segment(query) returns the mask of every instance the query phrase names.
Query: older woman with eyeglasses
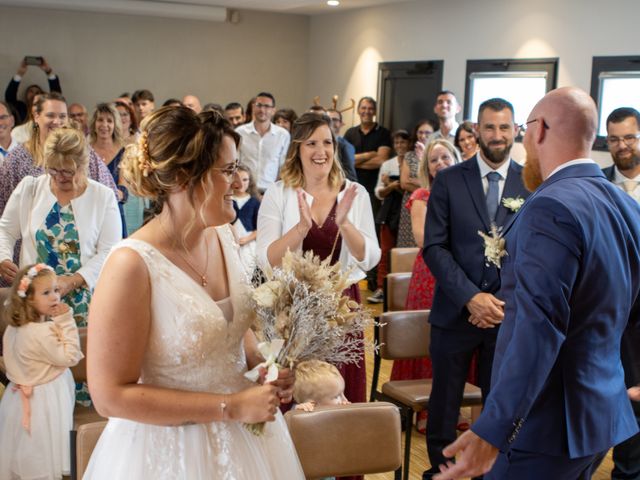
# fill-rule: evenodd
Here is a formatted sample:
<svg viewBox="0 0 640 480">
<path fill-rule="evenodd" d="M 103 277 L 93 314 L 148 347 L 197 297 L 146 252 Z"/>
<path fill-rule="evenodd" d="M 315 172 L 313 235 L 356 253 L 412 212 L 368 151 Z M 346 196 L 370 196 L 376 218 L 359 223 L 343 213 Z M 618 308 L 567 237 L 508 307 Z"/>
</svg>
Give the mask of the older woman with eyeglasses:
<svg viewBox="0 0 640 480">
<path fill-rule="evenodd" d="M 13 192 L 0 219 L 0 274 L 5 281 L 12 282 L 18 269 L 33 263 L 44 263 L 55 269 L 63 301 L 73 308 L 75 320 L 79 326 L 85 325 L 91 294 L 104 261 L 112 246 L 121 239 L 122 227 L 116 199 L 111 189 L 88 178 L 89 153 L 84 134 L 74 129 L 63 127 L 50 133 L 43 147 L 44 166 L 46 174 L 38 176 L 25 176 Z M 19 266 L 13 262 L 14 245 L 22 238 Z"/>
<path fill-rule="evenodd" d="M 18 146 L 7 155 L 5 161 L 0 167 L 0 216 L 3 211 L 10 195 L 22 179 L 27 175 L 36 176 L 44 173 L 43 166 L 44 162 L 43 151 L 45 142 L 49 134 L 59 128 L 68 124 L 68 112 L 65 98 L 57 92 L 40 94 L 34 104 L 34 118 L 31 137 L 27 142 Z M 108 169 L 92 149 L 89 149 L 88 166 L 88 176 L 112 189 L 116 195 L 117 190 L 116 185 Z"/>
</svg>

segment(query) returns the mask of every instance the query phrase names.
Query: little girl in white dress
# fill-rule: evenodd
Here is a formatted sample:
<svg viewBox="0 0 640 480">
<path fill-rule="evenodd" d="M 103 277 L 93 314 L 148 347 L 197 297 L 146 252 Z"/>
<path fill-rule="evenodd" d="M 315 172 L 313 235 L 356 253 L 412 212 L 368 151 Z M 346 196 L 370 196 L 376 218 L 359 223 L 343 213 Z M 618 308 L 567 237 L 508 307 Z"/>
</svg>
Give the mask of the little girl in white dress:
<svg viewBox="0 0 640 480">
<path fill-rule="evenodd" d="M 8 325 L 3 337 L 3 353 L 9 382 L 0 404 L 0 479 L 19 479 L 40 480 L 59 479 L 70 472 L 69 432 L 73 425 L 73 411 L 75 399 L 75 387 L 69 367 L 76 365 L 83 357 L 81 350 L 76 323 L 68 306 L 60 301 L 57 278 L 52 268 L 44 264 L 37 264 L 18 271 L 5 306 L 5 321 Z"/>
</svg>

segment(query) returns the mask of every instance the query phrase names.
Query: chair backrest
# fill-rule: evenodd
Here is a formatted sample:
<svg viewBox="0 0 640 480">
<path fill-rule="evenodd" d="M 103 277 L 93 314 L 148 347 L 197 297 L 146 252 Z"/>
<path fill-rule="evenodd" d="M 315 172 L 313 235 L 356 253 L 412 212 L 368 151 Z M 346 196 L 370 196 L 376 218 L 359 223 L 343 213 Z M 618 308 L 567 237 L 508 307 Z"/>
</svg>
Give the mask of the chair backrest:
<svg viewBox="0 0 640 480">
<path fill-rule="evenodd" d="M 386 285 L 386 311 L 393 311 L 404 310 L 408 293 L 410 280 L 411 280 L 411 272 L 403 272 L 401 273 L 388 273 L 385 279 Z"/>
<path fill-rule="evenodd" d="M 380 347 L 379 351 L 381 358 L 390 360 L 429 357 L 430 331 L 430 325 L 428 321 L 430 310 L 414 310 L 406 311 L 384 312 L 379 319 L 380 324 L 379 337 Z"/>
<path fill-rule="evenodd" d="M 75 382 L 79 383 L 87 381 L 87 369 L 86 365 L 87 357 L 87 327 L 78 327 L 78 331 L 79 335 L 81 348 L 84 358 L 75 366 L 70 368 Z"/>
<path fill-rule="evenodd" d="M 102 421 L 85 424 L 78 427 L 76 437 L 76 458 L 77 478 L 82 478 L 87 467 L 92 453 L 99 438 L 107 423 L 107 421 Z"/>
<path fill-rule="evenodd" d="M 286 413 L 285 418 L 305 474 L 307 479 L 337 476 L 359 475 L 392 471 L 397 469 L 402 465 L 400 415 L 397 407 L 384 401 L 373 403 L 359 403 L 329 407 L 320 407 L 311 412 L 293 410 Z"/>
<path fill-rule="evenodd" d="M 390 250 L 390 267 L 389 272 L 393 273 L 408 272 L 412 272 L 414 263 L 417 255 L 420 250 L 418 247 L 397 247 Z"/>
</svg>

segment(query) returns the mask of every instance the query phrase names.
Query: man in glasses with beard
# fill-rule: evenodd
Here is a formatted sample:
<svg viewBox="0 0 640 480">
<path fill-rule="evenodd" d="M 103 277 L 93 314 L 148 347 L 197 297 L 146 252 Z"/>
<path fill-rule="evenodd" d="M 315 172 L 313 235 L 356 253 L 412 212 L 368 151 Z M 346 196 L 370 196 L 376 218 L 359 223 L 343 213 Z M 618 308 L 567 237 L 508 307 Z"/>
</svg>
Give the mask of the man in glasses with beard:
<svg viewBox="0 0 640 480">
<path fill-rule="evenodd" d="M 640 202 L 640 112 L 633 108 L 623 107 L 611 112 L 607 119 L 607 143 L 614 165 L 602 170 L 607 179 L 629 194 L 635 201 Z M 612 473 L 612 480 L 618 480 L 640 478 L 640 434 L 637 434 L 615 447 L 612 455 L 614 466 Z M 625 381 L 628 388 L 640 384 L 640 334 L 636 329 L 628 328 L 622 337 L 621 350 L 622 363 L 625 370 Z M 640 426 L 640 402 L 633 401 L 632 405 L 637 422 Z"/>
<path fill-rule="evenodd" d="M 524 187 L 521 174 L 523 168 L 509 157 L 517 131 L 512 104 L 503 99 L 495 98 L 483 102 L 479 109 L 477 129 L 479 134 L 480 152 L 467 161 L 439 172 L 432 187 L 428 205 L 425 232 L 424 260 L 436 279 L 436 287 L 430 316 L 431 338 L 430 350 L 433 368 L 433 382 L 428 410 L 427 433 L 427 449 L 432 468 L 423 474 L 423 479 L 429 479 L 438 472 L 438 465 L 446 462 L 441 450 L 456 439 L 456 426 L 465 383 L 473 353 L 478 351 L 478 383 L 485 399 L 489 391 L 491 370 L 498 328 L 503 318 L 503 302 L 495 295 L 500 287 L 499 271 L 500 258 L 493 262 L 485 256 L 486 238 L 499 235 L 500 228 L 508 223 L 529 193 Z"/>
<path fill-rule="evenodd" d="M 504 319 L 497 341 L 491 390 L 481 415 L 471 428 L 444 450 L 445 455 L 457 459 L 442 466 L 438 480 L 451 480 L 485 473 L 485 480 L 589 479 L 610 447 L 626 440 L 639 431 L 629 400 L 621 357 L 621 341 L 625 328 L 639 328 L 640 313 L 640 205 L 605 178 L 598 165 L 589 157 L 598 126 L 596 104 L 587 93 L 573 86 L 550 91 L 530 112 L 523 142 L 527 156 L 524 172 L 525 185 L 534 192 L 504 233 L 507 253 L 501 271 L 501 293 L 506 303 Z"/>
</svg>

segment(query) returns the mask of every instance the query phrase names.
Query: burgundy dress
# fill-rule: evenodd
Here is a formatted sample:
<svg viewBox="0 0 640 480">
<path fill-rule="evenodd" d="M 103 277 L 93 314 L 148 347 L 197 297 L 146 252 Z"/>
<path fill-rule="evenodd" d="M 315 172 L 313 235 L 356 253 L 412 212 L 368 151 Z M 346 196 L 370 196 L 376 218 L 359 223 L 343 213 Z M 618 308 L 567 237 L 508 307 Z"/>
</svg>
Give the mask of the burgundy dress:
<svg viewBox="0 0 640 480">
<path fill-rule="evenodd" d="M 405 306 L 405 310 L 412 310 L 431 309 L 433 301 L 436 280 L 425 263 L 421 248 L 414 263 Z M 401 380 L 424 379 L 432 378 L 432 366 L 430 357 L 413 360 L 395 360 L 393 366 L 390 380 Z M 413 192 L 405 207 L 410 211 L 414 200 L 428 202 L 430 192 L 422 187 Z M 470 366 L 467 382 L 477 384 L 477 353 L 475 353 Z"/>
<path fill-rule="evenodd" d="M 318 226 L 312 219 L 312 226 L 303 242 L 302 248 L 304 252 L 312 251 L 323 260 L 331 254 L 332 248 L 331 265 L 339 261 L 342 245 L 342 239 L 339 235 L 339 229 L 335 221 L 336 201 L 322 226 Z M 363 353 L 361 361 L 356 365 L 350 364 L 337 367 L 345 382 L 345 396 L 351 403 L 366 402 L 366 373 Z M 343 293 L 359 304 L 362 302 L 359 288 L 357 283 L 346 289 Z M 350 476 L 348 477 L 337 477 L 337 480 L 363 480 L 364 476 Z"/>
<path fill-rule="evenodd" d="M 312 251 L 323 260 L 329 256 L 335 242 L 335 246 L 331 260 L 331 264 L 338 262 L 342 246 L 342 239 L 339 235 L 339 230 L 335 220 L 335 212 L 337 205 L 337 200 L 331 210 L 323 225 L 319 226 L 313 221 L 312 226 L 303 242 L 302 248 L 304 252 Z M 364 354 L 362 359 L 358 365 L 349 364 L 337 367 L 345 380 L 345 395 L 349 401 L 353 403 L 366 401 L 366 376 L 364 358 Z M 359 287 L 357 283 L 345 290 L 344 294 L 360 304 L 361 298 Z"/>
</svg>

